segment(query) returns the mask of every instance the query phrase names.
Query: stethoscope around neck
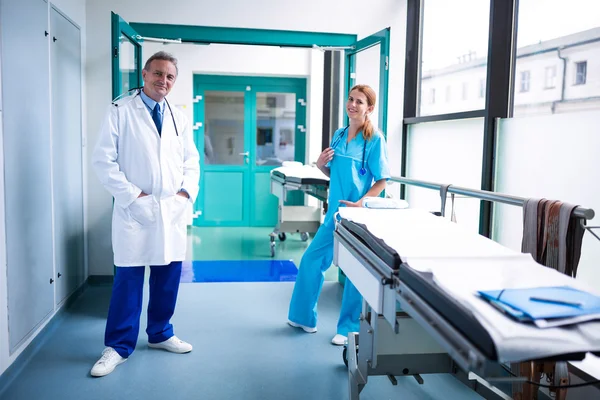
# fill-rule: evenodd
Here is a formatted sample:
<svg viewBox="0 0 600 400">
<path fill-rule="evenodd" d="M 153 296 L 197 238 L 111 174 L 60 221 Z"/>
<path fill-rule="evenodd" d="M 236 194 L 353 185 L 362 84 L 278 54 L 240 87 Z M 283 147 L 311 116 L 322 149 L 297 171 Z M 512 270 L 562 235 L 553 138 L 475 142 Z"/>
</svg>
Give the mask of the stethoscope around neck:
<svg viewBox="0 0 600 400">
<path fill-rule="evenodd" d="M 367 141 L 365 138 L 363 146 L 362 159 L 361 167 L 359 171 L 360 176 L 364 176 L 366 173 L 365 165 L 365 161 L 366 149 Z M 344 128 L 344 129 L 334 140 L 331 147 L 333 149 L 335 149 L 340 142 L 346 132 L 348 131 L 349 125 Z"/>
<path fill-rule="evenodd" d="M 135 97 L 140 95 L 143 88 L 144 87 L 138 87 L 136 88 L 130 89 L 127 91 L 116 97 L 111 103 L 117 107 L 118 107 L 117 101 L 122 98 L 129 94 L 131 92 L 135 90 L 137 90 Z M 169 103 L 165 97 L 165 102 L 168 107 L 169 108 L 173 123 L 175 130 L 176 136 L 179 136 L 177 127 L 171 107 Z"/>
</svg>

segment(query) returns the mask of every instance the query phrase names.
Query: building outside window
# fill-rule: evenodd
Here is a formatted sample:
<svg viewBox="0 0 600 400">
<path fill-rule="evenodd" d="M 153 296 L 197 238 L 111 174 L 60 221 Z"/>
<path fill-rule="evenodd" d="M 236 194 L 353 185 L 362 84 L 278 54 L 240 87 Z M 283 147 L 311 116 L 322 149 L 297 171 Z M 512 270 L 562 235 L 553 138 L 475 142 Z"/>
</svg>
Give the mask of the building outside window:
<svg viewBox="0 0 600 400">
<path fill-rule="evenodd" d="M 521 71 L 520 76 L 520 92 L 529 92 L 530 88 L 530 71 L 526 70 L 528 71 Z"/>
<path fill-rule="evenodd" d="M 576 68 L 575 85 L 584 85 L 586 82 L 587 65 L 587 61 L 581 61 L 583 62 L 578 62 L 575 64 Z"/>
<path fill-rule="evenodd" d="M 515 65 L 514 90 L 512 116 L 516 117 L 581 111 L 600 110 L 600 68 L 595 67 L 600 64 L 600 0 L 569 0 L 568 4 L 563 0 L 518 0 Z M 590 73 L 588 77 L 587 68 L 590 63 Z M 529 75 L 525 76 L 525 71 L 530 71 Z"/>
<path fill-rule="evenodd" d="M 556 87 L 556 66 L 547 66 L 545 70 L 545 84 L 544 89 L 548 89 Z"/>
<path fill-rule="evenodd" d="M 422 0 L 422 20 L 420 46 L 420 82 L 417 109 L 417 116 L 437 115 L 483 109 L 485 105 L 484 99 L 485 95 L 476 97 L 476 89 L 482 76 L 485 94 L 490 14 L 490 0 Z M 437 102 L 431 100 L 429 94 L 434 86 L 441 89 Z M 449 95 L 447 90 L 449 86 L 456 92 Z M 467 101 L 468 89 L 472 91 L 471 99 Z"/>
</svg>

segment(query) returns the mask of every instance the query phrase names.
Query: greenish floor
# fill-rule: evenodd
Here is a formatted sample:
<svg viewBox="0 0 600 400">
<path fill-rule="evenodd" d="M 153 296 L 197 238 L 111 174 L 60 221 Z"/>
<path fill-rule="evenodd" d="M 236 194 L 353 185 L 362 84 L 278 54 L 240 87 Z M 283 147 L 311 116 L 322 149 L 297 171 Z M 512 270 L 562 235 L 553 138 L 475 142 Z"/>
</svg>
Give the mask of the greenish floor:
<svg viewBox="0 0 600 400">
<path fill-rule="evenodd" d="M 266 260 L 271 259 L 270 252 L 270 239 L 269 234 L 274 230 L 269 227 L 191 227 L 188 231 L 188 252 L 186 257 L 188 261 L 209 260 Z M 303 254 L 312 239 L 312 236 L 305 242 L 301 241 L 300 234 L 288 234 L 285 241 L 276 240 L 275 260 L 292 260 L 298 268 Z M 338 279 L 338 267 L 332 266 L 325 274 L 325 281 L 334 281 Z"/>
</svg>

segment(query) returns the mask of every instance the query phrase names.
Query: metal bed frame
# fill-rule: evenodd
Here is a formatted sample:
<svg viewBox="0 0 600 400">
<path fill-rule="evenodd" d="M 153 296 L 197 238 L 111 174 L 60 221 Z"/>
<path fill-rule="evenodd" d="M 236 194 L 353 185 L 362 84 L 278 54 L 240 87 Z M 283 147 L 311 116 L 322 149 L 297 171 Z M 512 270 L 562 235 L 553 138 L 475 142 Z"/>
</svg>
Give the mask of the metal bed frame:
<svg viewBox="0 0 600 400">
<path fill-rule="evenodd" d="M 412 376 L 422 385 L 424 381 L 421 375 L 436 373 L 448 373 L 487 399 L 513 399 L 496 385 L 503 385 L 514 393 L 516 389 L 521 399 L 566 399 L 567 389 L 557 389 L 553 395 L 525 382 L 540 382 L 540 371 L 550 375 L 555 385 L 566 385 L 569 381 L 568 363 L 549 359 L 546 364 L 520 363 L 512 366 L 516 370 L 514 376 L 509 376 L 506 367 L 485 354 L 408 286 L 402 278 L 402 264 L 399 270 L 393 269 L 342 224 L 338 222 L 334 235 L 334 264 L 361 273 L 361 279 L 352 281 L 364 298 L 360 321 L 360 333 L 350 333 L 342 356 L 348 368 L 350 400 L 358 400 L 360 393 L 368 381 L 368 376 L 381 375 L 387 376 L 393 384 L 397 384 L 395 376 Z M 400 183 L 438 190 L 445 196 L 447 192 L 523 207 L 525 198 L 405 178 L 395 178 L 391 179 Z M 594 210 L 579 207 L 574 210 L 574 216 L 583 220 L 594 218 Z M 400 303 L 401 311 L 396 307 Z"/>
</svg>

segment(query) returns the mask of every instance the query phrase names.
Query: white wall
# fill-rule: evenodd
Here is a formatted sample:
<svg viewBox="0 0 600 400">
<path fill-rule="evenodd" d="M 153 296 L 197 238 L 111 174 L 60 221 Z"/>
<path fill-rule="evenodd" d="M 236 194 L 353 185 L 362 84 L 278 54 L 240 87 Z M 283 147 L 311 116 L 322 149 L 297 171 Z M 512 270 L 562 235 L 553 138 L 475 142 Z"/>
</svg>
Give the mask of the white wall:
<svg viewBox="0 0 600 400">
<path fill-rule="evenodd" d="M 41 325 L 35 333 L 26 341 L 11 355 L 9 355 L 7 304 L 7 283 L 5 221 L 4 196 L 5 191 L 4 180 L 4 161 L 3 156 L 4 152 L 0 143 L 0 228 L 0 270 L 0 375 L 6 370 L 44 327 L 46 324 Z M 55 0 L 50 3 L 49 7 L 52 5 L 66 16 L 80 28 L 82 45 L 82 82 L 83 92 L 82 96 L 83 100 L 83 126 L 85 126 L 86 117 L 85 108 L 85 70 L 86 48 L 86 3 L 76 0 Z M 84 171 L 84 189 L 86 185 L 86 171 Z M 1 132 L 2 121 L 0 119 L 0 137 L 2 137 Z M 2 100 L 0 95 L 0 109 L 1 109 Z M 84 169 L 87 164 L 84 158 Z M 84 144 L 85 142 L 85 129 L 84 131 Z M 86 197 L 86 193 L 84 193 L 84 202 Z M 84 215 L 84 227 L 86 220 Z"/>
<path fill-rule="evenodd" d="M 600 225 L 600 177 L 599 159 L 600 139 L 597 126 L 600 126 L 600 111 L 584 112 L 546 116 L 516 118 L 501 121 L 498 137 L 497 174 L 496 191 L 526 197 L 556 199 L 594 209 L 597 216 L 587 224 L 594 226 Z M 505 205 L 495 205 L 494 239 L 515 250 L 520 251 L 522 236 L 522 208 Z M 600 241 L 596 240 L 590 233 L 586 231 L 577 277 L 600 289 Z"/>
<path fill-rule="evenodd" d="M 386 27 L 391 27 L 391 43 L 389 109 L 387 130 L 393 173 L 399 173 L 402 113 L 396 110 L 402 110 L 406 16 L 405 1 L 383 0 L 369 4 L 356 0 L 322 2 L 317 0 L 291 3 L 273 0 L 259 0 L 251 2 L 240 0 L 225 0 L 217 2 L 186 0 L 172 1 L 168 12 L 161 12 L 165 5 L 160 0 L 147 0 L 141 8 L 138 2 L 131 0 L 119 0 L 93 1 L 89 0 L 87 6 L 88 52 L 87 74 L 88 80 L 88 121 L 87 126 L 90 144 L 95 142 L 103 114 L 111 98 L 110 12 L 113 11 L 129 22 L 138 22 L 307 31 L 357 34 L 359 38 L 372 34 Z M 110 234 L 111 199 L 90 170 L 89 199 L 89 258 L 91 275 L 112 275 L 112 256 Z M 321 141 L 318 116 L 321 111 L 309 103 L 309 115 L 314 117 L 307 124 L 310 130 L 308 144 L 310 161 L 314 161 Z M 250 51 L 244 59 L 232 64 L 221 63 L 218 59 L 206 60 L 212 66 L 224 72 L 224 68 L 230 68 L 231 72 L 242 73 L 238 65 L 243 65 L 254 56 Z M 322 72 L 316 72 L 309 85 L 308 95 L 317 99 Z M 322 57 L 313 53 L 308 61 L 311 72 L 322 68 Z M 215 52 L 212 45 L 201 51 Z M 182 91 L 183 101 L 187 101 Z M 181 81 L 175 85 L 183 86 Z M 365 19 L 365 9 L 368 15 Z"/>
</svg>

